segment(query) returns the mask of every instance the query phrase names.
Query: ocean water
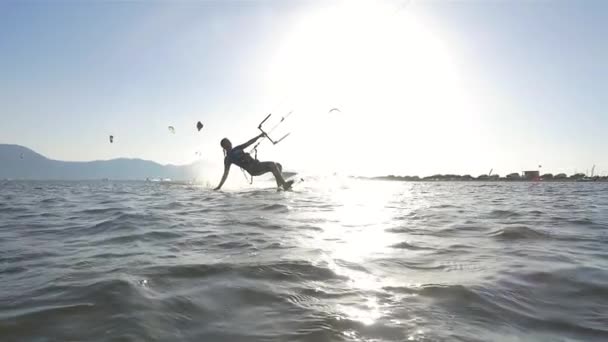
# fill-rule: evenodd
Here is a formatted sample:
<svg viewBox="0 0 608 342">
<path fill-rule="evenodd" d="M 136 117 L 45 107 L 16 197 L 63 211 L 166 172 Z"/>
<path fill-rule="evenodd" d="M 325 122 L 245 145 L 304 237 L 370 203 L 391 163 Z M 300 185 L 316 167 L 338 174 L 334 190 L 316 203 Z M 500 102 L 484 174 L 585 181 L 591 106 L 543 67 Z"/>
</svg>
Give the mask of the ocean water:
<svg viewBox="0 0 608 342">
<path fill-rule="evenodd" d="M 298 185 L 293 192 L 277 192 L 267 187 L 215 192 L 194 185 L 133 182 L 0 182 L 0 341 L 608 341 L 608 183 L 408 183 L 346 179 L 310 179 Z"/>
</svg>

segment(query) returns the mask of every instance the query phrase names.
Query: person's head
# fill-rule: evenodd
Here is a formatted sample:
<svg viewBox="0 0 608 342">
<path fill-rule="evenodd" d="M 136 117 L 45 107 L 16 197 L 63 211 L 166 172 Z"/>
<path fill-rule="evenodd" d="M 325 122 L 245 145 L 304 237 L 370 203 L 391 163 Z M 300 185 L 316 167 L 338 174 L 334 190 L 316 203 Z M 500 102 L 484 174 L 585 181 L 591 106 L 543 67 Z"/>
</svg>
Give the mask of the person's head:
<svg viewBox="0 0 608 342">
<path fill-rule="evenodd" d="M 228 138 L 223 138 L 220 144 L 224 150 L 228 150 L 227 151 L 232 149 L 232 144 Z"/>
</svg>

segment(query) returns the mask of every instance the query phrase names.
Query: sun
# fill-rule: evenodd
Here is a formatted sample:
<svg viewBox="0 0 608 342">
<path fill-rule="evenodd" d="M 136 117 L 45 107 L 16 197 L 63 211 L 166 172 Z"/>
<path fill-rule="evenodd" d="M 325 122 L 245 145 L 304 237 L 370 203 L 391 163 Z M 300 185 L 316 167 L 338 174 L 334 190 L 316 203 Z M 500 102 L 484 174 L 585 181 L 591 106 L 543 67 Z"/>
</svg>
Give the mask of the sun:
<svg viewBox="0 0 608 342">
<path fill-rule="evenodd" d="M 300 141 L 292 139 L 292 148 L 304 155 L 314 155 L 314 160 L 300 161 L 304 164 L 345 172 L 356 167 L 359 173 L 374 173 L 381 168 L 396 169 L 403 167 L 403 161 L 395 157 L 395 152 L 387 151 L 386 146 L 424 145 L 427 151 L 440 150 L 454 140 L 466 145 L 468 137 L 462 130 L 469 130 L 475 103 L 467 90 L 466 81 L 453 57 L 452 48 L 442 37 L 438 28 L 418 13 L 414 14 L 397 2 L 347 2 L 315 9 L 302 14 L 291 29 L 287 31 L 271 62 L 271 68 L 266 81 L 267 93 L 283 99 L 285 110 L 291 107 L 305 114 L 299 129 L 314 134 L 314 140 L 308 135 Z M 413 152 L 408 156 L 421 164 L 434 161 L 428 154 Z M 339 142 L 343 147 L 337 157 L 334 149 L 327 149 L 327 142 Z M 336 105 L 343 111 L 329 115 L 327 111 Z M 369 160 L 364 164 L 358 163 L 363 152 Z"/>
</svg>

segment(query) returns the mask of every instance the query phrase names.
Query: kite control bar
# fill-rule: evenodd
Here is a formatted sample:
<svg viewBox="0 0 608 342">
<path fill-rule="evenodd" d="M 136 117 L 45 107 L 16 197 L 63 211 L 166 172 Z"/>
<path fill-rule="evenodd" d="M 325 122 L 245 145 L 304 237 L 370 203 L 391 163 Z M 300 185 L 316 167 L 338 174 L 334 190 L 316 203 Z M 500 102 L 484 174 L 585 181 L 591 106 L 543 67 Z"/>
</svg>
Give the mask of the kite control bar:
<svg viewBox="0 0 608 342">
<path fill-rule="evenodd" d="M 269 119 L 272 114 L 273 113 L 269 113 L 265 119 L 259 124 L 258 129 L 262 130 L 262 128 L 261 128 L 264 123 L 265 122 Z"/>
<path fill-rule="evenodd" d="M 288 114 L 281 118 L 281 120 L 273 127 L 267 131 L 262 127 L 265 122 L 271 117 L 272 113 L 269 114 L 259 123 L 258 128 L 267 139 L 275 145 L 285 139 L 291 133 L 288 133 L 279 139 L 274 141 L 269 135 L 271 133 L 290 115 L 291 115 L 293 111 L 290 111 Z M 255 153 L 255 160 L 258 160 L 258 155 L 257 151 L 259 144 L 260 146 L 261 141 L 258 141 L 251 151 Z M 252 184 L 253 182 L 253 175 L 249 183 Z M 247 177 L 244 170 L 243 172 L 246 179 Z"/>
<path fill-rule="evenodd" d="M 271 117 L 272 113 L 268 114 L 262 122 L 258 125 L 258 129 L 262 132 L 267 139 L 275 145 L 282 141 L 283 140 L 291 134 L 292 133 L 288 133 L 279 139 L 277 140 L 273 140 L 269 135 L 275 129 L 290 115 L 291 115 L 293 111 L 290 111 L 286 116 L 282 117 L 280 121 L 273 127 L 268 131 L 265 131 L 262 127 L 265 122 Z"/>
</svg>

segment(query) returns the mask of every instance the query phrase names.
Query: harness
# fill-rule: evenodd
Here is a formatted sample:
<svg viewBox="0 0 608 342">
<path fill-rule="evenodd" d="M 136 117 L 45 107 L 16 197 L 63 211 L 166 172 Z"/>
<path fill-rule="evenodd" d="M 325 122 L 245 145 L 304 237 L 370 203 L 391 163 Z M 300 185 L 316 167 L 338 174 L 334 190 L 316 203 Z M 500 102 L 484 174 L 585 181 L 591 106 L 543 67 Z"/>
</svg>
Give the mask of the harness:
<svg viewBox="0 0 608 342">
<path fill-rule="evenodd" d="M 241 149 L 237 150 L 232 149 L 229 153 L 224 150 L 225 159 L 228 159 L 229 162 L 238 166 L 241 170 L 246 180 L 251 184 L 253 183 L 253 175 L 248 179 L 246 168 L 250 166 L 257 161 L 257 151 L 256 154 L 255 159 L 253 158 L 247 153 Z"/>
<path fill-rule="evenodd" d="M 226 157 L 228 158 L 230 162 L 242 168 L 242 169 L 246 169 L 250 167 L 257 159 L 252 158 L 250 155 L 241 149 L 234 149 L 227 153 Z"/>
</svg>

